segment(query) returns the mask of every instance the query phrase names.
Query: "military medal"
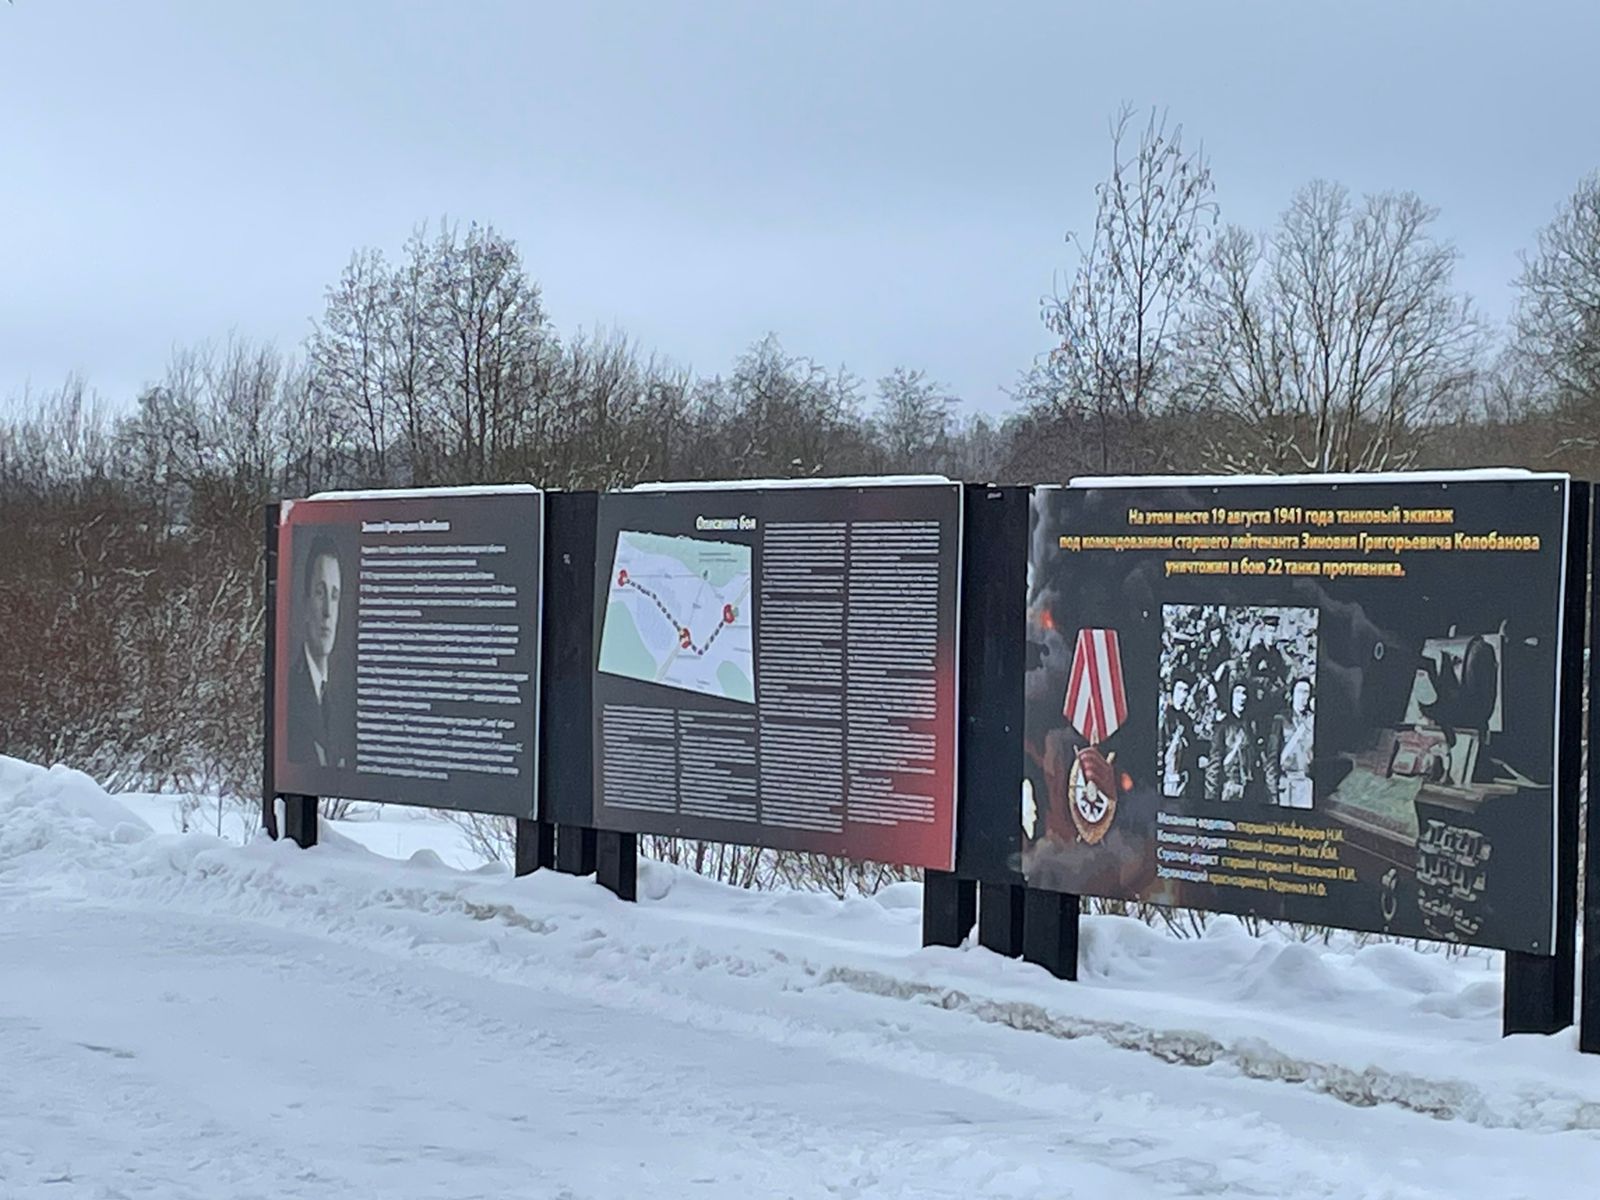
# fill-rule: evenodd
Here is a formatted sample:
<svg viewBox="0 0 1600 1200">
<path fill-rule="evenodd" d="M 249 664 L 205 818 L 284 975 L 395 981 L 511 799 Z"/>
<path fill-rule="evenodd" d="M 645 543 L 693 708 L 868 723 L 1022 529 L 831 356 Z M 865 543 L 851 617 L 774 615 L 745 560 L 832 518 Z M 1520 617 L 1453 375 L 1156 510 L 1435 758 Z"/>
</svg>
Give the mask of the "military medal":
<svg viewBox="0 0 1600 1200">
<path fill-rule="evenodd" d="M 1071 815 L 1080 835 L 1087 844 L 1095 844 L 1101 841 L 1109 830 L 1117 805 L 1117 789 L 1112 764 L 1116 754 L 1103 757 L 1097 748 L 1085 747 L 1077 752 L 1069 778 L 1069 791 Z"/>
<path fill-rule="evenodd" d="M 1116 754 L 1104 755 L 1098 747 L 1126 721 L 1127 711 L 1117 631 L 1105 629 L 1080 629 L 1062 713 L 1088 744 L 1077 751 L 1069 776 L 1068 807 L 1080 837 L 1090 846 L 1099 843 L 1109 831 L 1117 809 L 1118 785 L 1113 763 Z"/>
</svg>

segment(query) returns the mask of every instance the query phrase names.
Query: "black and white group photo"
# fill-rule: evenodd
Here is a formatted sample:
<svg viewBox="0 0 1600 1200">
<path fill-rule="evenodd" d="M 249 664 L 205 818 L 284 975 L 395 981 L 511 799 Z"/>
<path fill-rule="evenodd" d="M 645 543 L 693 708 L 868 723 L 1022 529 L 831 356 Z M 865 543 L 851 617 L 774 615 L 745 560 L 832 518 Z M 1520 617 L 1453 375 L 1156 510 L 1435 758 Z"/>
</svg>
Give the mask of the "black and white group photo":
<svg viewBox="0 0 1600 1200">
<path fill-rule="evenodd" d="M 1202 605 L 1164 605 L 1163 611 L 1158 741 L 1161 793 L 1167 798 L 1312 809 L 1311 767 L 1314 741 L 1318 613 L 1312 608 Z"/>
</svg>

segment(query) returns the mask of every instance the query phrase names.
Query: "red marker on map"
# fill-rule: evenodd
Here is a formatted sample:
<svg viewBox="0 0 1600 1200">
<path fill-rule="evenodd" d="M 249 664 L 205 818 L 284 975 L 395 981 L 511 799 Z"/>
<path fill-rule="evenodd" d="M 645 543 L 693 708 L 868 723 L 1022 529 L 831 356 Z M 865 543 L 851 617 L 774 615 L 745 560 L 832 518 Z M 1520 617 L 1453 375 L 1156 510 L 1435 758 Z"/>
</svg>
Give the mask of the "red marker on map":
<svg viewBox="0 0 1600 1200">
<path fill-rule="evenodd" d="M 626 586 L 629 578 L 628 572 L 625 568 L 618 571 L 618 586 Z"/>
<path fill-rule="evenodd" d="M 730 604 L 725 604 L 723 610 L 723 623 L 729 625 L 733 624 L 735 617 L 735 612 L 734 607 Z"/>
<path fill-rule="evenodd" d="M 680 648 L 688 649 L 691 645 L 691 635 L 688 628 L 680 627 L 679 632 Z"/>
</svg>

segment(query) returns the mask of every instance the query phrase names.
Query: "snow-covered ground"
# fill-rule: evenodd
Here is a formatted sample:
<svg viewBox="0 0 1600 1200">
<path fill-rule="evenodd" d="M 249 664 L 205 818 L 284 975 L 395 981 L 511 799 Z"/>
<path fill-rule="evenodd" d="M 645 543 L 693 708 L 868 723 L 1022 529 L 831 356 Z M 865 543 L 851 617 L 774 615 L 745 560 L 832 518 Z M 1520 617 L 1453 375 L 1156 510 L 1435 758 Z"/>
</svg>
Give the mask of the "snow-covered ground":
<svg viewBox="0 0 1600 1200">
<path fill-rule="evenodd" d="M 1499 973 L 1485 956 L 1454 960 L 1390 945 L 1328 949 L 1252 937 L 1223 920 L 1202 940 L 1180 941 L 1120 918 L 1086 923 L 1082 983 L 1067 984 L 979 949 L 919 949 L 919 889 L 902 884 L 869 901 L 735 891 L 651 863 L 641 867 L 641 903 L 624 905 L 590 882 L 545 872 L 517 881 L 499 867 L 460 868 L 471 856 L 454 826 L 404 809 L 328 831 L 316 850 L 172 832 L 171 797 L 109 797 L 84 775 L 0 759 L 0 1197 L 1063 1197 L 1592 1197 L 1600 1193 L 1600 1061 L 1577 1055 L 1573 1036 L 1498 1038 Z"/>
</svg>

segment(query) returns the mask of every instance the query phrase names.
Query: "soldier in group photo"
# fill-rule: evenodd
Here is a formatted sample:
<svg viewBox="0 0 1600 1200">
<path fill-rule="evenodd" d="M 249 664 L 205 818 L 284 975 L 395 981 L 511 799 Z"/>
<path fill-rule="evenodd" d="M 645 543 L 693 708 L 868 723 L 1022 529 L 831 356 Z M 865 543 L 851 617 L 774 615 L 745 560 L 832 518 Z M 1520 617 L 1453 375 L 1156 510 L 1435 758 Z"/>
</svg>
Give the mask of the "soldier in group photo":
<svg viewBox="0 0 1600 1200">
<path fill-rule="evenodd" d="M 1255 721 L 1250 713 L 1249 688 L 1240 681 L 1229 688 L 1229 709 L 1214 725 L 1206 777 L 1206 798 L 1214 803 L 1262 802 L 1267 794 L 1265 766 L 1267 761 Z"/>
<path fill-rule="evenodd" d="M 1182 670 L 1173 675 L 1167 700 L 1163 710 L 1159 731 L 1159 741 L 1163 766 L 1162 789 L 1163 796 L 1190 798 L 1198 796 L 1204 759 L 1200 756 L 1194 721 L 1189 708 L 1194 691 L 1193 678 Z"/>
<path fill-rule="evenodd" d="M 1269 759 L 1275 764 L 1278 781 L 1276 790 L 1277 802 L 1280 806 L 1307 810 L 1313 806 L 1312 784 L 1310 774 L 1314 742 L 1313 684 L 1309 677 L 1301 676 L 1293 681 L 1290 690 L 1288 707 L 1274 717 Z"/>
</svg>

